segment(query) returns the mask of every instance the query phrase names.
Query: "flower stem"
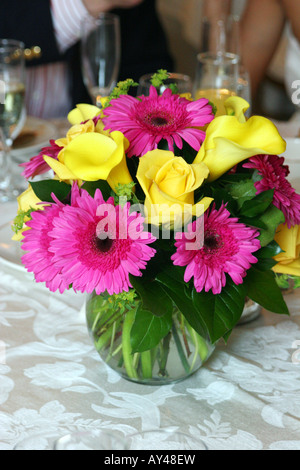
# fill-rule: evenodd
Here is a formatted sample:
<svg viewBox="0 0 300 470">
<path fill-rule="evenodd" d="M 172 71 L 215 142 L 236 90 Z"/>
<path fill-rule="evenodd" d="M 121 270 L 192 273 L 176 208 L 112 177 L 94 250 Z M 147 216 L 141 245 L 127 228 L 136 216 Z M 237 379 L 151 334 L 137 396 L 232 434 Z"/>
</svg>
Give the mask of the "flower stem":
<svg viewBox="0 0 300 470">
<path fill-rule="evenodd" d="M 123 356 L 125 368 L 129 378 L 136 379 L 138 378 L 137 373 L 134 367 L 133 361 L 134 357 L 133 357 L 130 339 L 130 334 L 131 330 L 135 317 L 135 310 L 130 310 L 126 315 L 124 320 L 122 336 Z"/>
<path fill-rule="evenodd" d="M 207 344 L 204 338 L 203 338 L 188 324 L 187 323 L 187 327 L 190 333 L 190 335 L 194 343 L 196 349 L 195 354 L 199 354 L 200 357 L 202 362 L 203 362 L 207 359 L 209 352 Z"/>
<path fill-rule="evenodd" d="M 147 379 L 152 378 L 152 365 L 151 350 L 141 353 L 141 361 L 143 376 L 144 379 Z"/>
<path fill-rule="evenodd" d="M 160 346 L 160 352 L 159 367 L 160 365 L 159 372 L 159 376 L 164 377 L 168 375 L 166 370 L 167 362 L 169 356 L 170 348 L 171 334 L 169 331 L 169 334 L 164 338 L 162 343 Z"/>
<path fill-rule="evenodd" d="M 187 360 L 181 343 L 176 328 L 175 324 L 173 323 L 172 327 L 172 331 L 174 339 L 177 349 L 179 356 L 186 373 L 190 373 L 190 367 Z"/>
</svg>

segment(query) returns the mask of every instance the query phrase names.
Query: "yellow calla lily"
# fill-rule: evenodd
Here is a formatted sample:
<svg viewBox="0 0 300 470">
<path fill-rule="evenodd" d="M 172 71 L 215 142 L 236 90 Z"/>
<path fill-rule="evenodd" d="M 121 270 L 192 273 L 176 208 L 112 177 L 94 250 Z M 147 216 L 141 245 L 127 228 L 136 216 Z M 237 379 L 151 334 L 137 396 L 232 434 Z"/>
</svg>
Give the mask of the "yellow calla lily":
<svg viewBox="0 0 300 470">
<path fill-rule="evenodd" d="M 78 104 L 75 109 L 72 110 L 68 115 L 68 121 L 73 125 L 80 124 L 97 116 L 101 113 L 101 110 L 97 107 L 92 105 L 86 104 Z"/>
<path fill-rule="evenodd" d="M 276 155 L 284 153 L 286 149 L 286 143 L 280 135 L 275 125 L 269 120 L 263 117 L 255 116 L 246 121 L 241 118 L 241 114 L 239 111 L 237 116 L 221 116 L 214 119 L 208 126 L 206 132 L 206 137 L 196 157 L 194 163 L 204 162 L 210 170 L 209 181 L 211 182 L 217 179 L 232 168 L 237 164 L 252 156 L 259 154 L 269 154 Z M 236 99 L 241 103 L 236 102 L 235 106 L 243 105 L 244 100 L 241 102 L 239 98 L 230 98 L 230 105 L 232 108 Z"/>
<path fill-rule="evenodd" d="M 235 116 L 238 120 L 238 121 L 242 123 L 246 122 L 245 112 L 249 109 L 250 106 L 248 102 L 242 98 L 232 96 L 227 99 L 224 104 L 226 111 L 227 115 L 231 116 Z"/>
<path fill-rule="evenodd" d="M 53 158 L 47 156 L 43 156 L 45 161 L 54 172 L 59 180 L 67 182 L 68 181 L 78 181 L 82 179 L 77 177 L 66 167 L 67 166 L 59 161 L 58 161 Z"/>
<path fill-rule="evenodd" d="M 69 143 L 64 152 L 64 164 L 77 180 L 91 181 L 106 180 L 114 191 L 118 184 L 128 184 L 133 182 L 127 166 L 125 153 L 129 146 L 129 142 L 121 132 L 111 132 L 110 137 L 99 133 L 89 133 L 80 135 Z"/>
<path fill-rule="evenodd" d="M 64 160 L 63 153 L 64 155 L 64 149 L 72 140 L 76 138 L 80 135 L 87 133 L 91 133 L 95 132 L 95 125 L 93 121 L 89 120 L 83 124 L 76 124 L 71 127 L 67 133 L 65 138 L 62 138 L 55 141 L 56 145 L 63 148 L 58 157 L 58 158 L 63 164 Z"/>
</svg>

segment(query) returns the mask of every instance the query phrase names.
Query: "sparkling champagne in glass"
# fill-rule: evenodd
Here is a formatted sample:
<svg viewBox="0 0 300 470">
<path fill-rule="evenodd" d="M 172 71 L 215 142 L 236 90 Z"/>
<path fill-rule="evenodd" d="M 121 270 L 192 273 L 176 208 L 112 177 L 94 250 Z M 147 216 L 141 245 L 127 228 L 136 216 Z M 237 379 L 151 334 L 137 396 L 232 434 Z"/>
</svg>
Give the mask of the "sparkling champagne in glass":
<svg viewBox="0 0 300 470">
<path fill-rule="evenodd" d="M 26 117 L 25 102 L 25 76 L 24 53 L 24 44 L 18 41 L 12 40 L 0 39 L 0 82 L 1 86 L 0 107 L 0 138 L 2 146 L 2 150 L 0 158 L 0 201 L 4 202 L 15 199 L 22 191 L 24 182 L 17 173 L 16 169 L 11 157 L 11 149 L 14 139 L 17 137 L 24 125 Z"/>
</svg>

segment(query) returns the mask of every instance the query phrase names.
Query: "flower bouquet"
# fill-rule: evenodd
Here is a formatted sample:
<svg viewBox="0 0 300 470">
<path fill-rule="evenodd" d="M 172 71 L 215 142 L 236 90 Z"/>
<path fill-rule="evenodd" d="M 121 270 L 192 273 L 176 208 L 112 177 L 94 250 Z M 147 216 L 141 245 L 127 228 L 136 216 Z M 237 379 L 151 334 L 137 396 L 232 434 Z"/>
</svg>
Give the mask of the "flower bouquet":
<svg viewBox="0 0 300 470">
<path fill-rule="evenodd" d="M 19 198 L 19 211 L 14 224 L 15 239 L 21 240 L 24 253 L 22 260 L 28 271 L 34 273 L 36 281 L 44 283 L 50 290 L 63 292 L 68 289 L 88 294 L 86 306 L 88 328 L 98 352 L 108 364 L 130 380 L 149 383 L 166 383 L 181 379 L 195 371 L 210 357 L 216 343 L 223 337 L 226 341 L 242 315 L 246 299 L 251 299 L 268 310 L 280 314 L 289 313 L 276 277 L 282 275 L 300 276 L 299 248 L 300 244 L 300 197 L 287 181 L 288 169 L 281 156 L 286 146 L 274 124 L 264 117 L 254 116 L 247 120 L 244 115 L 249 106 L 242 98 L 232 97 L 226 101 L 226 115 L 215 117 L 215 106 L 206 99 L 193 100 L 190 95 L 178 95 L 176 89 L 166 87 L 161 94 L 156 90 L 162 88 L 169 73 L 161 70 L 154 77 L 149 96 L 131 96 L 128 90 L 137 85 L 131 80 L 120 82 L 110 97 L 102 99 L 102 109 L 82 103 L 68 115 L 71 127 L 65 138 L 50 142 L 50 146 L 24 164 L 24 175 L 29 181 L 29 187 Z"/>
</svg>

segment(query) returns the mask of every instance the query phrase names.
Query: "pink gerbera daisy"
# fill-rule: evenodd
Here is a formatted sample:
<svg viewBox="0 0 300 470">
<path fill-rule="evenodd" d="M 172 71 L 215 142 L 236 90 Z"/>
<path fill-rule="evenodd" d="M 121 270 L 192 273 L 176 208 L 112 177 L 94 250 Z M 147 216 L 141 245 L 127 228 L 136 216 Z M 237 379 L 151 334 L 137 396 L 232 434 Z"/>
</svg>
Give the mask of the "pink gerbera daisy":
<svg viewBox="0 0 300 470">
<path fill-rule="evenodd" d="M 199 219 L 188 225 L 188 233 L 178 233 L 176 236 L 176 242 L 177 252 L 171 257 L 175 265 L 182 266 L 186 266 L 184 281 L 189 282 L 194 276 L 194 285 L 197 292 L 201 292 L 204 289 L 206 293 L 211 289 L 214 294 L 219 294 L 226 283 L 226 273 L 230 276 L 236 285 L 243 283 L 243 279 L 246 275 L 246 271 L 251 267 L 251 263 L 256 263 L 257 259 L 251 254 L 260 249 L 259 233 L 243 224 L 239 223 L 237 218 L 232 218 L 229 212 L 224 205 L 218 210 L 212 209 L 210 214 L 208 210 L 204 215 L 204 229 L 203 246 L 191 250 L 188 245 L 196 239 L 196 232 L 201 225 Z"/>
<path fill-rule="evenodd" d="M 147 245 L 155 241 L 151 234 L 143 231 L 143 224 L 144 220 L 140 214 L 135 213 L 129 214 L 130 204 L 123 207 L 114 205 L 112 198 L 106 202 L 103 199 L 101 192 L 97 190 L 93 199 L 86 191 L 80 190 L 80 197 L 75 198 L 77 207 L 66 206 L 60 214 L 59 218 L 54 220 L 54 227 L 50 235 L 53 240 L 50 249 L 54 256 L 54 261 L 60 268 L 65 280 L 72 285 L 75 291 L 91 293 L 95 290 L 97 294 L 107 291 L 110 295 L 128 291 L 131 286 L 129 279 L 129 274 L 136 276 L 142 276 L 141 270 L 146 268 L 147 262 L 155 255 L 156 251 Z"/>
<path fill-rule="evenodd" d="M 29 161 L 21 164 L 20 167 L 24 168 L 22 175 L 27 179 L 29 179 L 47 172 L 51 169 L 45 161 L 43 157 L 48 156 L 57 160 L 58 159 L 58 155 L 63 148 L 56 144 L 54 140 L 50 140 L 50 146 L 42 149 L 40 153 L 36 156 L 32 157 Z"/>
<path fill-rule="evenodd" d="M 246 168 L 255 169 L 262 178 L 260 181 L 255 182 L 255 186 L 258 194 L 267 190 L 274 189 L 274 195 L 273 204 L 284 213 L 286 225 L 290 228 L 295 225 L 300 225 L 300 195 L 296 193 L 287 178 L 289 171 L 289 167 L 284 164 L 284 158 L 274 155 L 258 155 L 249 159 L 249 162 L 243 165 Z"/>
<path fill-rule="evenodd" d="M 105 111 L 105 116 L 103 120 L 106 130 L 116 131 L 117 130 L 123 133 L 130 143 L 130 146 L 127 153 L 128 157 L 137 156 L 141 156 L 148 152 L 157 148 L 159 143 L 162 139 L 166 140 L 170 151 L 174 151 L 174 144 L 181 150 L 183 145 L 183 139 L 194 149 L 198 152 L 205 137 L 205 132 L 199 128 L 209 123 L 213 120 L 212 107 L 208 104 L 208 100 L 203 98 L 196 101 L 190 101 L 177 95 L 172 93 L 171 89 L 166 89 L 160 97 L 155 87 L 151 86 L 150 95 L 137 98 L 132 97 L 128 95 L 124 95 L 116 99 L 111 100 L 111 105 Z"/>
<path fill-rule="evenodd" d="M 21 259 L 28 272 L 33 272 L 35 276 L 36 282 L 45 282 L 46 286 L 53 292 L 59 290 L 62 294 L 69 286 L 62 276 L 60 267 L 54 263 L 54 255 L 48 250 L 53 239 L 49 234 L 53 228 L 54 221 L 59 215 L 64 206 L 61 204 L 57 205 L 53 204 L 40 211 L 32 212 L 32 219 L 25 224 L 31 229 L 24 232 L 24 239 L 22 245 L 22 249 L 27 252 Z"/>
</svg>

